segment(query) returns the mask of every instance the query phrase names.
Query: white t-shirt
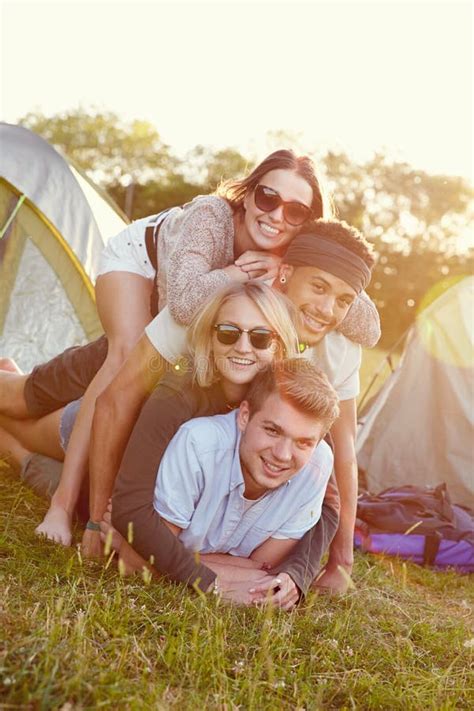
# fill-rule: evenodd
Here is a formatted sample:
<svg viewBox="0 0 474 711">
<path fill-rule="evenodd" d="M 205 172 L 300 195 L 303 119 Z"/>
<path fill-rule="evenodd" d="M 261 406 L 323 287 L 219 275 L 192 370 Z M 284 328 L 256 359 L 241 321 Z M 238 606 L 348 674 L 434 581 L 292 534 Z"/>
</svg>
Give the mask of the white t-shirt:
<svg viewBox="0 0 474 711">
<path fill-rule="evenodd" d="M 326 335 L 322 341 L 314 347 L 307 350 L 303 355 L 320 368 L 324 372 L 335 389 L 341 401 L 353 399 L 358 396 L 360 387 L 359 378 L 359 371 L 361 363 L 361 347 L 348 339 L 340 333 L 335 331 Z M 146 334 L 154 348 L 170 363 L 176 363 L 181 357 L 187 353 L 187 329 L 174 321 L 166 306 L 148 325 L 145 329 Z"/>
</svg>

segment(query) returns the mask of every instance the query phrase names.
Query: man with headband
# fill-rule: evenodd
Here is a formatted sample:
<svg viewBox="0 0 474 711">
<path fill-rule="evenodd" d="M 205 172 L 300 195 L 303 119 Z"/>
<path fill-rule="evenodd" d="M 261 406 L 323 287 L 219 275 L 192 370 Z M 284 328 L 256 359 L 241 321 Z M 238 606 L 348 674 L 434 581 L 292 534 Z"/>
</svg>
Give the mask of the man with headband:
<svg viewBox="0 0 474 711">
<path fill-rule="evenodd" d="M 302 314 L 299 329 L 304 355 L 319 365 L 329 378 L 340 398 L 342 415 L 332 428 L 335 445 L 335 465 L 342 498 L 341 526 L 337 534 L 328 565 L 319 583 L 340 590 L 346 587 L 344 575 L 340 573 L 339 565 L 349 573 L 352 565 L 352 540 L 357 486 L 354 448 L 355 426 L 355 398 L 358 394 L 361 348 L 334 330 L 344 318 L 352 302 L 368 282 L 374 259 L 369 246 L 356 230 L 338 221 L 319 221 L 294 240 L 284 259 L 275 287 L 285 292 Z M 90 466 L 91 486 L 90 514 L 92 522 L 100 521 L 107 505 L 128 437 L 141 407 L 154 384 L 161 378 L 168 364 L 178 360 L 185 348 L 185 331 L 172 320 L 165 308 L 147 328 L 146 332 L 113 383 L 98 400 L 92 442 Z M 319 539 L 309 540 L 306 555 L 300 546 L 298 555 L 283 568 L 297 581 L 298 588 L 304 593 L 317 569 L 320 557 L 337 527 L 333 509 L 327 506 L 320 523 Z M 201 577 L 203 587 L 211 578 L 180 546 L 180 542 L 162 531 L 159 562 L 155 554 L 156 566 L 174 579 L 192 583 Z M 136 427 L 131 440 L 136 442 L 136 458 L 127 455 L 127 466 L 120 471 L 119 489 L 126 494 L 114 498 L 114 521 L 125 536 L 129 513 L 134 504 L 131 486 L 152 454 L 140 448 L 140 433 Z M 106 353 L 106 343 L 70 352 L 72 361 L 88 348 L 92 350 L 91 378 Z M 142 530 L 133 544 L 146 559 L 150 554 L 145 542 L 159 538 Z M 87 530 L 84 539 L 90 552 L 97 552 L 101 546 L 97 531 Z M 26 384 L 31 404 L 33 394 L 40 391 L 40 378 L 36 377 Z M 78 397 L 87 383 L 74 383 L 74 367 L 72 367 L 72 386 L 78 388 L 73 397 Z M 141 416 L 138 426 L 147 427 Z M 140 538 L 145 546 L 140 550 Z M 330 523 L 320 531 L 329 518 Z"/>
<path fill-rule="evenodd" d="M 321 220 L 295 239 L 286 251 L 280 271 L 278 287 L 292 300 L 300 314 L 302 324 L 298 330 L 300 338 L 309 347 L 305 355 L 322 368 L 337 391 L 340 401 L 340 415 L 331 430 L 334 448 L 336 480 L 339 489 L 341 505 L 339 527 L 330 549 L 330 555 L 323 574 L 316 584 L 337 591 L 345 591 L 353 562 L 353 537 L 357 497 L 357 464 L 355 450 L 356 424 L 356 398 L 359 392 L 359 371 L 361 360 L 361 348 L 334 331 L 346 314 L 348 308 L 358 294 L 369 284 L 374 259 L 367 243 L 357 231 L 344 223 Z"/>
</svg>

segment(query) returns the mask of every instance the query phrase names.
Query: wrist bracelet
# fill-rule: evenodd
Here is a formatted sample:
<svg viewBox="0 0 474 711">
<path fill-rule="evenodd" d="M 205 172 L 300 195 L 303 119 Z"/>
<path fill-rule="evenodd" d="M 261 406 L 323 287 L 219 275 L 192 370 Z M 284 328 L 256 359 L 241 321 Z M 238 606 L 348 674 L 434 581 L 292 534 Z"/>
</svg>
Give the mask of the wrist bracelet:
<svg viewBox="0 0 474 711">
<path fill-rule="evenodd" d="M 100 531 L 100 524 L 89 519 L 86 525 L 86 529 L 89 530 L 96 531 Z"/>
</svg>

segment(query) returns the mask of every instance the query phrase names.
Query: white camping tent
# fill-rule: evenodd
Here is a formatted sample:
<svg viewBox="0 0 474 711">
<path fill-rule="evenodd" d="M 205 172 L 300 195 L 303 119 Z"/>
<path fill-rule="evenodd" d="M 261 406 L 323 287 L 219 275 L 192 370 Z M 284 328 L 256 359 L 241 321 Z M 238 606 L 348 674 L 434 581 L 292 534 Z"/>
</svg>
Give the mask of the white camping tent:
<svg viewBox="0 0 474 711">
<path fill-rule="evenodd" d="M 43 139 L 25 128 L 1 123 L 0 128 L 0 257 L 0 355 L 12 356 L 24 370 L 29 370 L 34 364 L 49 358 L 69 346 L 86 342 L 101 334 L 101 326 L 96 312 L 93 286 L 97 272 L 99 257 L 106 239 L 123 229 L 126 223 L 113 203 L 101 195 L 88 179 L 84 176 Z"/>
<path fill-rule="evenodd" d="M 404 352 L 399 365 L 362 416 L 357 441 L 358 462 L 361 469 L 365 471 L 369 490 L 376 493 L 385 488 L 407 484 L 432 486 L 445 481 L 454 502 L 474 507 L 474 367 L 473 356 L 474 334 L 474 277 L 466 277 L 454 285 L 435 300 L 419 315 L 409 334 Z"/>
</svg>

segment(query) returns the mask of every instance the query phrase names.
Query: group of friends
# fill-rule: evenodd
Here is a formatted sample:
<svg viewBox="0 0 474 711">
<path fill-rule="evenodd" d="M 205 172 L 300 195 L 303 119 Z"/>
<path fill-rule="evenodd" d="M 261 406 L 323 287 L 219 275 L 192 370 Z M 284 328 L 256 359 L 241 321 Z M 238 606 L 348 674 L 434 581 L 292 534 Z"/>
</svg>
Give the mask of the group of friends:
<svg viewBox="0 0 474 711">
<path fill-rule="evenodd" d="M 144 570 L 245 605 L 262 602 L 290 610 L 312 587 L 344 592 L 353 566 L 353 536 L 357 502 L 356 413 L 362 347 L 373 347 L 381 334 L 378 312 L 366 292 L 374 262 L 373 249 L 359 231 L 334 217 L 326 191 L 311 159 L 283 149 L 271 154 L 243 179 L 223 182 L 213 195 L 196 197 L 192 202 L 134 222 L 108 242 L 102 255 L 96 285 L 96 304 L 105 335 L 86 346 L 72 348 L 23 375 L 7 357 L 0 361 L 0 449 L 15 463 L 24 482 L 51 499 L 48 511 L 35 532 L 62 545 L 71 545 L 75 514 L 87 521 L 81 543 L 82 556 L 102 557 L 106 540 L 116 550 L 124 572 Z"/>
</svg>

